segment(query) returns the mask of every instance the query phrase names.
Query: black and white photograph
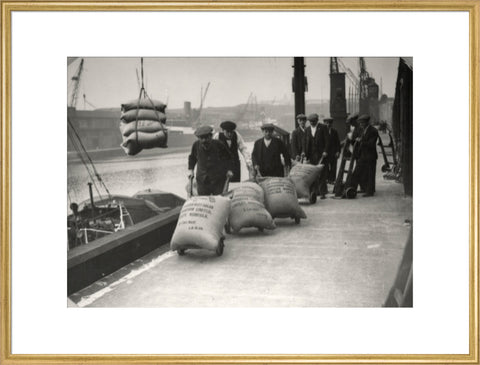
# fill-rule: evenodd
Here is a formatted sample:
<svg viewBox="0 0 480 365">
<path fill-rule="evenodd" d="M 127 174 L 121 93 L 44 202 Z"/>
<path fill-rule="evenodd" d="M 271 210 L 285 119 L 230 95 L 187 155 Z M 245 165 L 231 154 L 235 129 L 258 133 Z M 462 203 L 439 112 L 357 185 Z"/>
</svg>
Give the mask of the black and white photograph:
<svg viewBox="0 0 480 365">
<path fill-rule="evenodd" d="M 70 57 L 66 58 L 67 148 L 67 308 L 105 307 L 110 308 L 300 308 L 415 307 L 413 293 L 413 57 L 359 57 Z"/>
</svg>

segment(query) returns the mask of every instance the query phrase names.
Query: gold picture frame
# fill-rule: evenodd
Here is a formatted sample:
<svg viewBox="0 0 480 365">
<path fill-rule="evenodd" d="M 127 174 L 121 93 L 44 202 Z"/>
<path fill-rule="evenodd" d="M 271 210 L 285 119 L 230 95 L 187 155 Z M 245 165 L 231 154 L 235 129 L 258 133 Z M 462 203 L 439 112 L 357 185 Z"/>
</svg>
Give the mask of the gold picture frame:
<svg viewBox="0 0 480 365">
<path fill-rule="evenodd" d="M 166 1 L 126 2 L 105 1 L 93 2 L 81 1 L 77 2 L 43 1 L 30 2 L 14 1 L 1 1 L 2 15 L 2 85 L 1 98 L 2 104 L 1 123 L 2 129 L 1 150 L 2 172 L 1 208 L 1 333 L 0 364 L 94 364 L 262 364 L 372 363 L 456 363 L 475 364 L 479 363 L 479 192 L 479 122 L 480 118 L 479 105 L 479 32 L 480 2 L 474 0 L 446 1 L 418 1 L 414 0 L 394 1 L 253 1 L 246 2 L 238 0 L 209 2 L 201 1 L 191 1 L 171 2 Z M 469 354 L 436 355 L 432 354 L 392 354 L 310 355 L 306 354 L 224 355 L 220 354 L 204 355 L 62 355 L 48 354 L 12 355 L 11 286 L 11 167 L 11 148 L 12 36 L 11 31 L 12 11 L 152 11 L 160 11 L 353 11 L 468 11 L 470 24 L 469 35 L 470 64 L 469 75 L 470 82 L 469 97 L 470 108 L 469 141 L 469 194 L 470 198 L 469 215 Z"/>
</svg>

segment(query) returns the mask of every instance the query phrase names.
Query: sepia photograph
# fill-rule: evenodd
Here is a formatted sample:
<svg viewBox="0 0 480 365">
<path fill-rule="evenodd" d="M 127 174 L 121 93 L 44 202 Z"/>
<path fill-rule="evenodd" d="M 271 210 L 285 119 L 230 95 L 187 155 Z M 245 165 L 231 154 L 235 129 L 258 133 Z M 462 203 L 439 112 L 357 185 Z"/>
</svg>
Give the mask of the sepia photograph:
<svg viewBox="0 0 480 365">
<path fill-rule="evenodd" d="M 353 57 L 70 57 L 66 60 L 67 104 L 67 284 L 68 307 L 413 307 L 413 57 Z"/>
</svg>

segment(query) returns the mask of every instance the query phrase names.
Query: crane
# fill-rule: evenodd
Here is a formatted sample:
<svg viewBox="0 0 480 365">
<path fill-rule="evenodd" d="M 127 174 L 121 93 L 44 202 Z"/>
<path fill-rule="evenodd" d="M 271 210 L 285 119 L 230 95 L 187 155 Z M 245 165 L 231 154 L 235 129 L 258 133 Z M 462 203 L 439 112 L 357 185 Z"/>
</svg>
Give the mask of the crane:
<svg viewBox="0 0 480 365">
<path fill-rule="evenodd" d="M 201 88 L 200 101 L 200 105 L 198 110 L 197 111 L 197 115 L 195 119 L 195 122 L 197 122 L 200 118 L 203 107 L 206 97 L 210 84 L 210 82 L 208 82 L 206 87 L 204 92 L 203 89 L 203 85 Z"/>
<path fill-rule="evenodd" d="M 77 101 L 81 75 L 83 70 L 84 59 L 82 58 L 76 73 L 72 78 L 73 84 L 73 89 L 70 103 L 69 107 L 76 108 Z"/>
<path fill-rule="evenodd" d="M 340 70 L 345 73 L 350 82 L 354 89 L 349 89 L 349 113 L 353 113 L 358 111 L 358 94 L 360 87 L 360 83 L 358 79 L 355 75 L 351 70 L 351 69 L 346 66 L 340 58 L 337 58 L 338 65 Z"/>
</svg>

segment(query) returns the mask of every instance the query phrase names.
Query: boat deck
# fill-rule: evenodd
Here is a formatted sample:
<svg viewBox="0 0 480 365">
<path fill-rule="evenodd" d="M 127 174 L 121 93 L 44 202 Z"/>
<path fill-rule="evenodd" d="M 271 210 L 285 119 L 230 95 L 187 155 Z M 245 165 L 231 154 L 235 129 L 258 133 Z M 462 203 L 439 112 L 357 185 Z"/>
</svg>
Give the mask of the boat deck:
<svg viewBox="0 0 480 365">
<path fill-rule="evenodd" d="M 377 191 L 374 197 L 365 198 L 360 195 L 354 200 L 334 199 L 332 194 L 312 205 L 301 203 L 308 217 L 297 226 L 292 219 L 276 219 L 277 229 L 261 233 L 255 229 L 242 229 L 239 234 L 226 235 L 224 255 L 218 258 L 212 251 L 188 250 L 185 256 L 179 256 L 165 245 L 69 297 L 79 307 L 334 307 L 382 307 L 395 280 L 409 233 L 412 219 L 412 199 L 404 197 L 402 184 L 383 179 L 380 160 L 377 164 Z"/>
</svg>

